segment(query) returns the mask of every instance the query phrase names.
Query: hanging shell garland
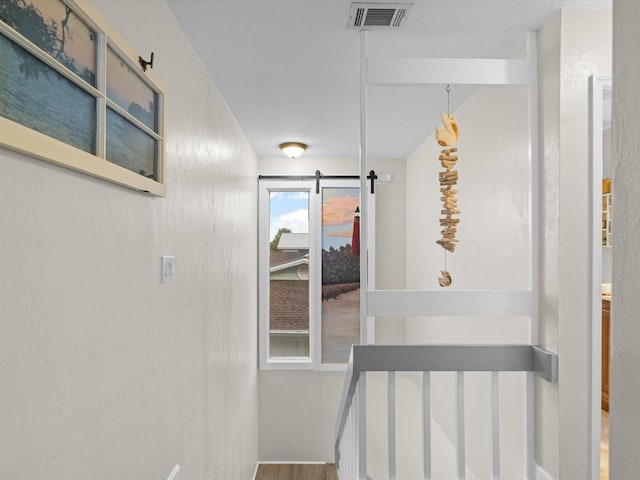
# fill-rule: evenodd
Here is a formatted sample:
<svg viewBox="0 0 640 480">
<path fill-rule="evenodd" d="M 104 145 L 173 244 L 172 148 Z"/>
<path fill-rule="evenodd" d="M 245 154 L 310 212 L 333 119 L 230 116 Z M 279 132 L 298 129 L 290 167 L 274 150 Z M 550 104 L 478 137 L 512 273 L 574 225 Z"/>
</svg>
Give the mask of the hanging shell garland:
<svg viewBox="0 0 640 480">
<path fill-rule="evenodd" d="M 457 200 L 456 195 L 459 191 L 453 187 L 457 185 L 458 177 L 458 172 L 454 169 L 458 159 L 456 144 L 459 138 L 459 131 L 455 115 L 450 114 L 445 114 L 441 116 L 444 128 L 436 127 L 436 138 L 440 146 L 449 147 L 442 150 L 439 159 L 445 171 L 439 172 L 440 189 L 441 195 L 440 199 L 443 203 L 440 222 L 442 238 L 436 242 L 449 252 L 453 253 L 459 240 L 456 238 L 457 228 L 460 219 L 453 216 L 461 213 L 457 206 Z M 446 269 L 441 271 L 442 277 L 437 278 L 441 287 L 448 287 L 452 282 L 452 277 Z"/>
<path fill-rule="evenodd" d="M 452 278 L 449 272 L 445 270 L 441 270 L 442 277 L 438 277 L 438 281 L 440 286 L 442 287 L 446 287 L 450 286 L 452 282 Z"/>
</svg>

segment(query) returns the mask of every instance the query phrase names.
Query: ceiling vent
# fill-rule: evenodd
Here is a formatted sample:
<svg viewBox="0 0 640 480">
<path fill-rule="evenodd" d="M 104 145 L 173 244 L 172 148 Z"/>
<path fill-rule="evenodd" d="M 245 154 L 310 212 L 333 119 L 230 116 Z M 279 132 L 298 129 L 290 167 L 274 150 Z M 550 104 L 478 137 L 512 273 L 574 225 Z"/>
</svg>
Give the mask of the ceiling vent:
<svg viewBox="0 0 640 480">
<path fill-rule="evenodd" d="M 410 11 L 413 6 L 413 3 L 352 3 L 351 6 L 348 27 L 350 29 L 362 30 L 375 29 L 396 29 L 402 26 Z"/>
</svg>

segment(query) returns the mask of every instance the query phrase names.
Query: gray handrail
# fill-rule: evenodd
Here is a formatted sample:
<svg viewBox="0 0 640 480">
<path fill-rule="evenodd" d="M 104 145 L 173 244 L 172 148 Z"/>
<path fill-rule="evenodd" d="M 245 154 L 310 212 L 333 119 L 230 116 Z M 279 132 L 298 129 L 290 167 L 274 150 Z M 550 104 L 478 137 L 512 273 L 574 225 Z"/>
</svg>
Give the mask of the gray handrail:
<svg viewBox="0 0 640 480">
<path fill-rule="evenodd" d="M 337 421 L 335 449 L 337 465 L 339 461 L 339 445 L 349 410 L 361 372 L 376 371 L 475 371 L 485 371 L 489 372 L 511 371 L 533 372 L 550 383 L 558 380 L 558 355 L 539 346 L 525 345 L 352 345 Z"/>
</svg>

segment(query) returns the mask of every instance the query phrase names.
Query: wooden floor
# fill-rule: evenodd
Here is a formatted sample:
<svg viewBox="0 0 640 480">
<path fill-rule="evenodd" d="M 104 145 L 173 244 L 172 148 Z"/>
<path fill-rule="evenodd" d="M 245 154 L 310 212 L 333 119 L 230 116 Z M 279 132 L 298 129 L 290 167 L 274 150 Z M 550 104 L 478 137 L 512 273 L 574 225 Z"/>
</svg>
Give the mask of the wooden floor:
<svg viewBox="0 0 640 480">
<path fill-rule="evenodd" d="M 600 476 L 601 480 L 609 480 L 609 413 L 603 410 L 601 412 L 602 415 L 601 420 L 601 451 Z"/>
<path fill-rule="evenodd" d="M 261 464 L 258 469 L 255 480 L 337 480 L 337 476 L 336 469 L 334 464 Z"/>
</svg>

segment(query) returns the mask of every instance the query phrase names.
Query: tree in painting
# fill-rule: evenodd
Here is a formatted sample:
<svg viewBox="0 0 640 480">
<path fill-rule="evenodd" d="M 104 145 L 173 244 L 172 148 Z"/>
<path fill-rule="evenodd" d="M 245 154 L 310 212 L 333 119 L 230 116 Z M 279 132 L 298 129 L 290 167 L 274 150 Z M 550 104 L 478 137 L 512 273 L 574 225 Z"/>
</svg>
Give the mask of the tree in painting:
<svg viewBox="0 0 640 480">
<path fill-rule="evenodd" d="M 78 69 L 73 59 L 65 52 L 66 42 L 73 39 L 73 32 L 69 27 L 69 19 L 73 12 L 68 6 L 64 7 L 65 15 L 59 22 L 52 18 L 47 22 L 39 9 L 27 0 L 3 0 L 0 4 L 0 19 L 27 38 L 34 44 L 91 84 L 94 83 L 95 74 L 86 68 Z M 19 71 L 29 77 L 48 74 L 49 68 L 34 57 L 27 55 L 21 55 L 22 62 Z M 89 36 L 93 41 L 94 35 L 91 31 Z M 14 45 L 17 50 L 20 46 Z"/>
</svg>

